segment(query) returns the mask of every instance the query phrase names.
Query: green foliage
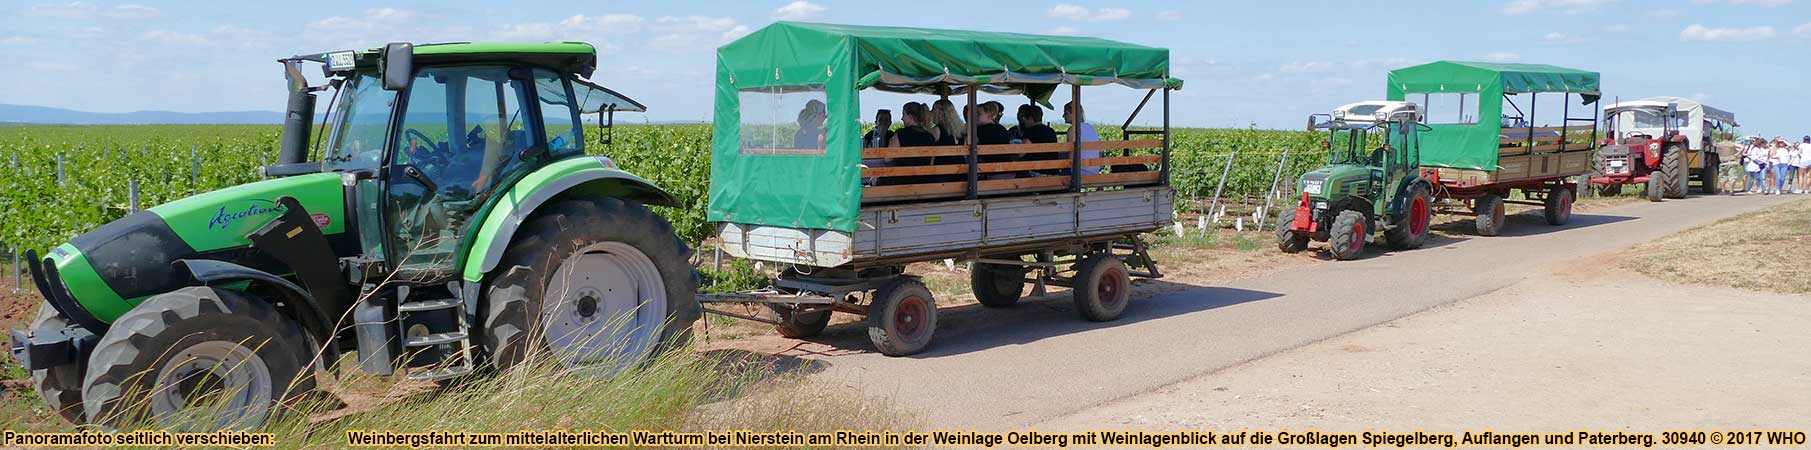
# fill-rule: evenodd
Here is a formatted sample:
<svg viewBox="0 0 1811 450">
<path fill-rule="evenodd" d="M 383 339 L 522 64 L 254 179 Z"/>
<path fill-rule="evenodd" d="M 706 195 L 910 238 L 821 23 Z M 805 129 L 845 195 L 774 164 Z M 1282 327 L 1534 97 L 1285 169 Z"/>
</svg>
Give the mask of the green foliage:
<svg viewBox="0 0 1811 450">
<path fill-rule="evenodd" d="M 256 168 L 274 160 L 280 128 L 273 125 L 150 125 L 142 126 L 0 126 L 0 222 L 0 242 L 43 250 L 126 214 L 128 179 L 140 181 L 143 209 L 198 193 L 258 180 Z M 1236 153 L 1223 196 L 1264 195 L 1275 178 L 1279 156 L 1290 150 L 1278 187 L 1292 190 L 1295 177 L 1324 163 L 1325 154 L 1320 133 L 1247 129 L 1173 129 L 1172 180 L 1180 203 L 1211 198 L 1229 155 Z M 702 243 L 714 230 L 704 219 L 709 186 L 711 126 L 697 125 L 618 125 L 612 132 L 613 143 L 607 147 L 595 144 L 595 129 L 587 129 L 589 152 L 609 156 L 624 169 L 652 181 L 678 197 L 684 208 L 656 208 L 688 243 Z M 56 155 L 65 155 L 65 183 L 56 183 Z M 1119 129 L 1102 126 L 1102 139 L 1119 139 Z M 200 158 L 199 173 L 190 153 Z"/>
<path fill-rule="evenodd" d="M 762 273 L 756 270 L 752 262 L 746 259 L 734 258 L 722 270 L 706 267 L 698 271 L 702 277 L 701 285 L 706 292 L 715 293 L 753 290 L 768 287 L 770 281 Z"/>
</svg>

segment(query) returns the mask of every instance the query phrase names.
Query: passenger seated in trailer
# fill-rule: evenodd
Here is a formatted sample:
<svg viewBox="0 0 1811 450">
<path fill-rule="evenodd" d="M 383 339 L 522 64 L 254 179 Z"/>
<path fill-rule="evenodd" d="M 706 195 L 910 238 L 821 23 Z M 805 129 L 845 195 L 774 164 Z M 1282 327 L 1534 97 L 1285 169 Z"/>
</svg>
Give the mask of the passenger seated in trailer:
<svg viewBox="0 0 1811 450">
<path fill-rule="evenodd" d="M 1042 109 L 1032 104 L 1026 104 L 1019 107 L 1017 113 L 1018 125 L 1008 131 L 1011 137 L 1024 143 L 1058 143 L 1058 136 L 1054 129 L 1043 122 L 1043 116 Z M 1034 157 L 1040 154 L 1031 154 L 1022 159 L 1026 160 L 1041 159 L 1051 159 L 1056 156 L 1050 153 L 1048 157 Z"/>
<path fill-rule="evenodd" d="M 996 101 L 989 101 L 979 105 L 978 117 L 976 119 L 977 123 L 975 132 L 978 145 L 1010 144 L 1012 137 L 1008 130 L 1002 125 L 998 123 L 1003 115 L 1003 104 Z M 989 155 L 993 156 L 1003 156 L 1001 155 Z"/>
<path fill-rule="evenodd" d="M 894 133 L 890 147 L 920 147 L 936 145 L 936 137 L 930 129 L 929 109 L 923 103 L 909 102 L 902 106 L 902 117 L 903 127 Z M 884 185 L 912 184 L 949 181 L 956 181 L 957 177 L 942 175 L 930 176 L 905 176 L 881 178 L 875 184 Z M 881 163 L 887 166 L 923 166 L 932 164 L 934 158 L 926 157 L 905 157 L 888 159 Z"/>
<path fill-rule="evenodd" d="M 892 138 L 895 132 L 892 128 L 892 114 L 890 110 L 886 109 L 880 109 L 876 111 L 874 128 L 863 135 L 863 148 L 880 148 L 892 146 Z"/>
<path fill-rule="evenodd" d="M 824 102 L 817 100 L 810 100 L 799 113 L 797 119 L 798 128 L 795 132 L 793 149 L 820 149 L 825 148 L 825 136 L 823 128 L 827 117 L 827 113 Z"/>
<path fill-rule="evenodd" d="M 1071 125 L 1070 134 L 1071 138 L 1081 142 L 1092 142 L 1099 141 L 1099 135 L 1092 125 L 1085 122 L 1085 113 L 1082 107 L 1070 102 L 1064 104 L 1064 121 Z M 1101 173 L 1102 166 L 1083 166 L 1081 175 L 1095 175 Z M 1101 157 L 1101 150 L 1085 150 L 1081 152 L 1081 159 L 1093 159 Z M 1062 157 L 1069 157 L 1065 153 Z"/>
<path fill-rule="evenodd" d="M 935 101 L 931 111 L 931 117 L 937 136 L 936 145 L 943 146 L 961 145 L 966 142 L 966 135 L 967 131 L 966 124 L 958 114 L 952 102 L 946 98 Z"/>
</svg>

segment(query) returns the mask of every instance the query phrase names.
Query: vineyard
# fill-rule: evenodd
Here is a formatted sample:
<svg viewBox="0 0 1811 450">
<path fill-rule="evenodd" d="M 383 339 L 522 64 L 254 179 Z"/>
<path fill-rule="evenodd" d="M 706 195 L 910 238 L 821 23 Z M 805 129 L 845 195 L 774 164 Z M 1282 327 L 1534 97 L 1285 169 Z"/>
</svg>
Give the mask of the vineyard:
<svg viewBox="0 0 1811 450">
<path fill-rule="evenodd" d="M 280 127 L 255 125 L 140 125 L 136 126 L 0 126 L 0 242 L 5 248 L 44 249 L 125 215 L 130 209 L 129 188 L 137 182 L 141 209 L 209 190 L 258 180 L 257 168 L 274 160 Z M 1178 129 L 1174 131 L 1172 178 L 1181 210 L 1196 210 L 1213 195 L 1229 156 L 1236 152 L 1222 196 L 1238 199 L 1263 196 L 1270 187 L 1284 149 L 1291 149 L 1279 184 L 1287 190 L 1297 175 L 1320 165 L 1324 159 L 1318 135 L 1294 131 L 1210 129 Z M 711 232 L 704 215 L 709 179 L 710 127 L 706 125 L 640 125 L 616 127 L 610 148 L 591 147 L 593 153 L 608 155 L 625 169 L 653 181 L 678 197 L 687 207 L 659 209 L 688 242 L 699 243 Z M 1117 129 L 1102 127 L 1103 139 L 1117 139 Z"/>
</svg>

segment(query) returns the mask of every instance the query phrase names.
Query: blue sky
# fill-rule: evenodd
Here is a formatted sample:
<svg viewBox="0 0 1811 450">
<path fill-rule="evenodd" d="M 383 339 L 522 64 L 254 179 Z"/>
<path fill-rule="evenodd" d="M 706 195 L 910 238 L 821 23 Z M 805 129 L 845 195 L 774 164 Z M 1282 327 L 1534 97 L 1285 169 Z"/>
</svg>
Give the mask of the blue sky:
<svg viewBox="0 0 1811 450">
<path fill-rule="evenodd" d="M 1189 82 L 1175 97 L 1173 118 L 1178 125 L 1298 128 L 1306 115 L 1352 101 L 1381 97 L 1387 69 L 1442 59 L 1538 62 L 1601 71 L 1606 95 L 1628 99 L 1658 95 L 1693 97 L 1738 114 L 1747 133 L 1811 135 L 1811 0 L 1567 0 L 1351 2 L 1137 1 L 967 1 L 851 2 L 829 0 L 703 1 L 510 1 L 283 2 L 110 0 L 55 1 L 9 0 L 0 7 L 0 102 L 111 112 L 154 109 L 179 111 L 280 110 L 284 93 L 277 57 L 301 53 L 372 46 L 391 41 L 580 40 L 600 46 L 603 61 L 595 79 L 651 106 L 646 120 L 702 120 L 709 115 L 713 48 L 778 19 L 1097 36 L 1172 49 L 1173 73 Z M 1088 91 L 1092 118 L 1122 117 L 1137 97 L 1129 89 L 1105 87 Z"/>
</svg>

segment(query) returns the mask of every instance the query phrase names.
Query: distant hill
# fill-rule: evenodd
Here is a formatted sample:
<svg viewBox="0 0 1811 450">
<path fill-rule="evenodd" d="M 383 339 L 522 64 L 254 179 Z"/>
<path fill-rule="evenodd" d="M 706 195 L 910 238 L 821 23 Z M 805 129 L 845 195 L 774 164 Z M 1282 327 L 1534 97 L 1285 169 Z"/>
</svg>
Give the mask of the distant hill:
<svg viewBox="0 0 1811 450">
<path fill-rule="evenodd" d="M 163 111 L 141 111 L 121 113 L 99 113 L 40 106 L 0 104 L 0 123 L 61 124 L 267 124 L 277 125 L 282 122 L 283 113 L 275 111 L 210 112 L 194 113 Z"/>
</svg>

